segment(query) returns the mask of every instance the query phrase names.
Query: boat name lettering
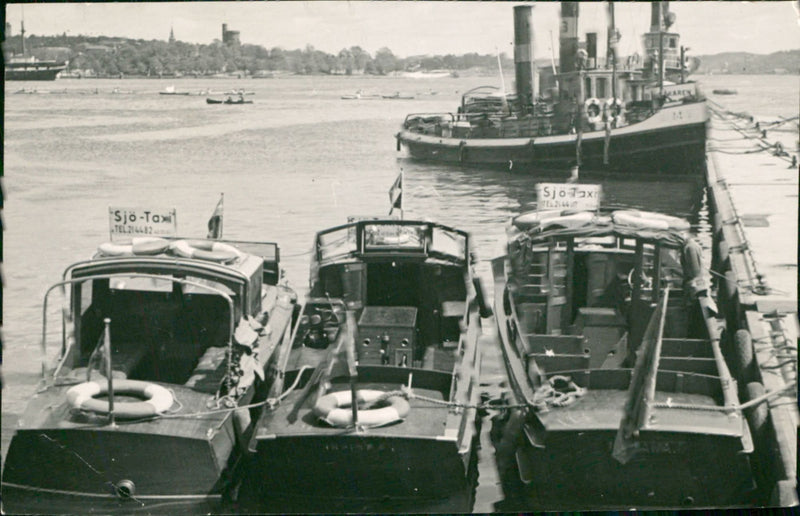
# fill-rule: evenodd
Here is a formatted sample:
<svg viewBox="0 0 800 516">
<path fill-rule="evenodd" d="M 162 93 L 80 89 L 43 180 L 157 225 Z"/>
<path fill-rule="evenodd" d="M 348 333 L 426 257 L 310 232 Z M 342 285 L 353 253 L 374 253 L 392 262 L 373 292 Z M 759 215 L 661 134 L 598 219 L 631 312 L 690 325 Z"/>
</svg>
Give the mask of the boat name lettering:
<svg viewBox="0 0 800 516">
<path fill-rule="evenodd" d="M 536 185 L 537 193 L 538 209 L 566 208 L 583 209 L 592 210 L 597 208 L 599 204 L 601 195 L 601 185 L 577 184 L 540 183 Z"/>
<path fill-rule="evenodd" d="M 349 453 L 354 452 L 391 452 L 395 450 L 392 447 L 385 443 L 361 442 L 332 442 L 330 443 L 326 443 L 323 447 L 325 451 L 334 452 L 345 452 Z"/>
<path fill-rule="evenodd" d="M 121 240 L 132 235 L 175 236 L 177 232 L 177 223 L 176 212 L 174 208 L 166 209 L 109 207 L 109 230 L 112 241 Z"/>
</svg>

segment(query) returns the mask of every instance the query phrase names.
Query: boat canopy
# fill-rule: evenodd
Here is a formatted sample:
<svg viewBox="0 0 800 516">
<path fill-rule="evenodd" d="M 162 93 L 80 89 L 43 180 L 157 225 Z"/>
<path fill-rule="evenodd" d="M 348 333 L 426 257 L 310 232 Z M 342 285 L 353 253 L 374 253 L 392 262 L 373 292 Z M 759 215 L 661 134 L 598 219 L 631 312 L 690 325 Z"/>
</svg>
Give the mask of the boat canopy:
<svg viewBox="0 0 800 516">
<path fill-rule="evenodd" d="M 458 263 L 467 263 L 469 258 L 468 233 L 450 227 L 426 221 L 392 220 L 363 220 L 328 229 L 318 233 L 315 240 L 316 259 L 321 264 L 354 259 L 378 258 L 387 256 L 415 258 L 422 259 L 435 258 Z"/>
</svg>

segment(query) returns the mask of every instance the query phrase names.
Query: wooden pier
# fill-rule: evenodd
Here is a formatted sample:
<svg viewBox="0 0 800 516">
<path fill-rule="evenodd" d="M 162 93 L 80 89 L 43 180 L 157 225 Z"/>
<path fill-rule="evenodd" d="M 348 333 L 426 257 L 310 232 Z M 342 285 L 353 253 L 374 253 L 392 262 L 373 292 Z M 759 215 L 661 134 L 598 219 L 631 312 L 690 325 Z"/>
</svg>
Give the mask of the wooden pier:
<svg viewBox="0 0 800 516">
<path fill-rule="evenodd" d="M 718 289 L 720 310 L 736 333 L 727 337 L 728 352 L 749 369 L 747 385 L 738 385 L 744 402 L 767 399 L 766 403 L 754 405 L 745 412 L 754 435 L 757 480 L 764 487 L 760 497 L 768 506 L 798 506 L 797 481 L 798 406 L 797 401 L 797 352 L 798 334 L 797 293 L 798 205 L 797 132 L 786 129 L 788 124 L 797 124 L 797 119 L 774 122 L 760 121 L 746 114 L 726 111 L 722 106 L 712 103 L 708 140 L 707 165 L 708 198 L 713 232 L 712 274 Z"/>
</svg>

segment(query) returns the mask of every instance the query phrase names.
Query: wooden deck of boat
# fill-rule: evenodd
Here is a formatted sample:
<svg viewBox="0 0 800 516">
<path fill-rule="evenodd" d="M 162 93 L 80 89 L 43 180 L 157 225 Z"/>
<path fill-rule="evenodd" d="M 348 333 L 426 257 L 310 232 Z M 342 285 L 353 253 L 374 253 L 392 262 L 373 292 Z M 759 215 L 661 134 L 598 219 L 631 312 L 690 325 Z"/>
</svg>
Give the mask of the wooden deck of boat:
<svg viewBox="0 0 800 516">
<path fill-rule="evenodd" d="M 333 427 L 319 420 L 312 412 L 315 399 L 315 392 L 308 396 L 301 408 L 294 423 L 290 423 L 288 418 L 301 394 L 300 390 L 290 393 L 272 413 L 260 420 L 256 433 L 258 439 L 288 436 L 315 435 L 339 435 L 352 432 L 345 429 Z M 411 408 L 407 417 L 404 421 L 366 430 L 369 435 L 379 435 L 389 437 L 427 437 L 433 439 L 444 436 L 449 408 L 445 405 L 412 398 L 409 402 Z M 387 392 L 399 389 L 400 385 L 384 383 L 359 383 L 357 388 L 381 390 Z M 413 388 L 413 392 L 418 395 L 443 401 L 442 393 L 435 390 Z M 334 385 L 335 391 L 347 388 L 346 384 Z"/>
<path fill-rule="evenodd" d="M 649 424 L 647 428 L 654 431 L 695 432 L 699 431 L 711 434 L 739 436 L 742 431 L 741 419 L 733 420 L 724 412 L 704 409 L 704 407 L 713 407 L 719 405 L 709 396 L 701 394 L 666 392 L 657 391 L 654 399 L 656 403 L 671 403 L 677 405 L 695 405 L 701 409 L 673 408 L 653 408 L 654 423 Z M 572 431 L 609 430 L 616 431 L 619 427 L 628 394 L 627 390 L 607 389 L 588 389 L 585 394 L 572 404 L 565 407 L 550 407 L 547 412 L 540 412 L 539 417 L 548 431 Z"/>
<path fill-rule="evenodd" d="M 198 393 L 186 387 L 162 384 L 172 390 L 175 400 L 172 409 L 162 417 L 154 419 L 132 420 L 128 421 L 116 418 L 116 428 L 109 425 L 106 418 L 101 416 L 86 416 L 74 411 L 65 400 L 65 390 L 70 387 L 51 388 L 34 396 L 19 423 L 19 429 L 72 429 L 89 428 L 98 431 L 141 433 L 206 440 L 210 428 L 216 429 L 222 426 L 231 413 L 227 411 L 209 412 L 217 407 L 208 404 L 213 397 L 205 393 Z M 120 396 L 119 401 L 125 399 Z"/>
</svg>

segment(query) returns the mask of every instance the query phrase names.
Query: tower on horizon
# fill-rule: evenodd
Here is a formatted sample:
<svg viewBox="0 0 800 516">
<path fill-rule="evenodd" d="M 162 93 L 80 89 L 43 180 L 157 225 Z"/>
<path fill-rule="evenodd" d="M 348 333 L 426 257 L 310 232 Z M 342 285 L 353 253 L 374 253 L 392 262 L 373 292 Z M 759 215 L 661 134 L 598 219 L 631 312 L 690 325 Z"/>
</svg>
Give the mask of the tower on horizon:
<svg viewBox="0 0 800 516">
<path fill-rule="evenodd" d="M 222 23 L 222 38 L 223 44 L 230 46 L 240 46 L 240 32 L 238 31 L 228 30 L 227 23 Z"/>
<path fill-rule="evenodd" d="M 174 31 L 172 26 L 170 30 L 169 43 L 173 43 L 175 42 Z"/>
</svg>

